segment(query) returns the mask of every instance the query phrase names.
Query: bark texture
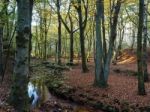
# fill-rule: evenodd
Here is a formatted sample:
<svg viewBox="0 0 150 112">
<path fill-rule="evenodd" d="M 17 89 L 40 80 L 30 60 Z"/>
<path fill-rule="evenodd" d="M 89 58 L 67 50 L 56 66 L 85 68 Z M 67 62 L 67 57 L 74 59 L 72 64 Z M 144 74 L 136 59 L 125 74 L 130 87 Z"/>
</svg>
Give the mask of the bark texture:
<svg viewBox="0 0 150 112">
<path fill-rule="evenodd" d="M 13 77 L 13 82 L 10 95 L 10 103 L 13 105 L 17 112 L 28 112 L 29 110 L 29 104 L 27 90 L 28 81 L 29 67 L 29 59 L 28 61 L 29 55 L 29 41 L 31 32 L 30 28 L 31 24 L 31 19 L 30 21 L 31 16 L 30 11 L 30 0 L 17 0 L 18 13 L 17 24 L 17 28 L 16 45 L 16 52 L 15 61 Z"/>
<path fill-rule="evenodd" d="M 82 65 L 82 70 L 84 73 L 89 71 L 86 63 L 86 59 L 85 46 L 85 39 L 84 41 L 85 38 L 84 33 L 86 25 L 87 19 L 87 8 L 84 3 L 85 11 L 85 18 L 83 21 L 82 10 L 81 4 L 82 4 L 81 0 L 77 0 L 78 6 L 79 7 L 76 7 L 77 12 L 78 14 L 79 20 L 79 24 L 80 38 L 80 45 L 81 51 Z"/>
<path fill-rule="evenodd" d="M 137 43 L 137 62 L 138 76 L 138 94 L 140 95 L 144 95 L 146 94 L 145 90 L 144 79 L 143 70 L 143 66 L 142 57 L 143 59 L 142 55 L 143 56 L 142 46 L 142 42 L 143 34 L 142 36 L 143 29 L 144 15 L 144 0 L 139 0 L 139 23 L 138 28 Z"/>
</svg>

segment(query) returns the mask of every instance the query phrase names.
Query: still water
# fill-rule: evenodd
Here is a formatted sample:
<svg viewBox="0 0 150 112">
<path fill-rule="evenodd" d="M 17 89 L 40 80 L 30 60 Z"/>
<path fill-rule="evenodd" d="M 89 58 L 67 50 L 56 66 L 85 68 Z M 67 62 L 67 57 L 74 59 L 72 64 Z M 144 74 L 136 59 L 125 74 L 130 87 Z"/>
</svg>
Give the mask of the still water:
<svg viewBox="0 0 150 112">
<path fill-rule="evenodd" d="M 76 104 L 72 102 L 59 99 L 51 94 L 48 90 L 48 89 L 45 85 L 41 83 L 29 82 L 28 85 L 28 95 L 31 100 L 31 109 L 34 109 L 38 107 L 38 108 L 40 107 L 42 111 L 40 112 L 102 112 L 100 111 L 94 111 L 90 109 Z M 50 105 L 48 106 L 52 108 L 49 108 L 45 107 L 44 105 L 42 108 L 42 104 L 45 104 L 43 103 Z M 46 109 L 47 108 L 47 111 L 43 109 Z"/>
</svg>

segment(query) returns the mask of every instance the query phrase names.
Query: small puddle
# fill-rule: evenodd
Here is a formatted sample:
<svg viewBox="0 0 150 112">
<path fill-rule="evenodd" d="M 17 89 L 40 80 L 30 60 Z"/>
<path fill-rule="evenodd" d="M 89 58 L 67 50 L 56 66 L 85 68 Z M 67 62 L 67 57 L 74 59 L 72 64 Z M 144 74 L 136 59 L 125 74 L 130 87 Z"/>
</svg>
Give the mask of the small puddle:
<svg viewBox="0 0 150 112">
<path fill-rule="evenodd" d="M 32 81 L 34 82 L 29 82 L 28 85 L 28 94 L 30 98 L 31 105 L 31 109 L 34 109 L 38 107 L 43 111 L 41 112 L 46 112 L 52 110 L 52 112 L 96 112 L 91 110 L 90 109 L 79 105 L 72 102 L 60 99 L 56 97 L 51 94 L 46 86 L 46 85 L 43 84 L 42 81 Z"/>
</svg>

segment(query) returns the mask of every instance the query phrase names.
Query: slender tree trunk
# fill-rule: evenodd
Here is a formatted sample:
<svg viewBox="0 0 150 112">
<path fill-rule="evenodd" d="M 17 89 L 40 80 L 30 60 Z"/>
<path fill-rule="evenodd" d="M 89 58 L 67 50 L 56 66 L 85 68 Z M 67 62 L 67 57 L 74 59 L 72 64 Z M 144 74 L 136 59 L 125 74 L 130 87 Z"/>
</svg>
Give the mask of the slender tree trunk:
<svg viewBox="0 0 150 112">
<path fill-rule="evenodd" d="M 40 38 L 41 42 L 39 42 L 40 51 L 39 51 L 41 59 L 42 58 L 44 58 L 43 53 L 43 45 L 42 47 L 43 43 L 42 45 L 43 41 L 43 37 L 44 39 L 43 32 L 43 19 L 44 18 L 40 17 Z"/>
<path fill-rule="evenodd" d="M 97 0 L 96 3 L 96 11 L 97 9 L 96 16 L 96 49 L 95 64 L 95 80 L 94 85 L 102 87 L 106 87 L 107 85 L 103 72 L 103 53 L 102 40 L 101 29 L 102 13 L 102 0 Z"/>
<path fill-rule="evenodd" d="M 35 33 L 36 38 L 35 39 L 36 43 L 35 46 L 36 44 L 35 49 L 35 56 L 37 56 L 38 57 L 40 53 L 38 52 L 40 51 L 38 39 L 38 28 L 36 24 L 36 30 L 35 28 L 36 33 L 35 31 L 36 35 Z"/>
<path fill-rule="evenodd" d="M 44 60 L 48 59 L 47 58 L 47 21 L 45 13 L 44 15 L 43 21 L 44 25 Z M 43 8 L 46 9 L 46 0 L 44 0 L 44 4 Z"/>
<path fill-rule="evenodd" d="M 131 49 L 133 50 L 135 42 L 135 29 L 133 29 L 132 32 L 132 38 Z"/>
<path fill-rule="evenodd" d="M 57 8 L 58 22 L 58 64 L 61 64 L 61 22 L 60 9 L 60 0 L 57 0 L 57 4 L 56 2 Z"/>
<path fill-rule="evenodd" d="M 30 27 L 31 23 L 30 18 L 30 0 L 17 0 L 18 13 L 17 26 L 16 46 L 16 52 L 15 63 L 13 77 L 13 84 L 11 89 L 10 98 L 10 103 L 13 105 L 17 112 L 29 112 L 29 104 L 27 90 L 28 81 L 29 67 L 28 59 L 29 57 L 29 40 L 31 32 L 30 31 Z"/>
<path fill-rule="evenodd" d="M 4 60 L 3 54 L 4 54 L 3 44 L 4 34 L 4 32 L 3 34 L 4 30 L 5 23 L 9 23 L 8 22 L 8 17 L 7 18 L 5 17 L 9 15 L 6 14 L 8 14 L 7 11 L 7 9 L 9 2 L 8 0 L 2 0 L 1 2 L 3 7 L 1 7 L 0 14 L 1 18 L 0 16 L 0 76 L 2 76 L 2 80 L 3 80 L 4 74 L 4 64 L 3 66 L 4 62 L 3 60 Z M 6 19 L 7 19 L 7 20 L 6 22 L 5 18 Z M 7 33 L 8 35 L 8 30 Z"/>
<path fill-rule="evenodd" d="M 74 45 L 73 32 L 70 32 L 70 65 L 73 65 L 74 52 L 73 47 Z"/>
<path fill-rule="evenodd" d="M 47 58 L 47 35 L 46 22 L 46 18 L 44 18 L 44 28 L 45 26 L 44 31 L 45 29 L 44 36 L 44 60 L 48 59 Z"/>
<path fill-rule="evenodd" d="M 149 80 L 147 66 L 147 57 L 148 59 L 147 54 L 147 40 L 148 36 L 147 27 L 147 14 L 146 10 L 148 9 L 148 3 L 146 4 L 145 2 L 145 4 L 144 7 L 145 5 L 144 10 L 144 21 L 143 34 L 144 38 L 143 36 L 143 64 L 144 78 L 144 82 L 148 82 Z"/>
<path fill-rule="evenodd" d="M 107 47 L 105 33 L 105 24 L 104 11 L 104 0 L 102 0 L 102 14 L 101 12 L 102 16 L 102 30 L 103 38 L 103 42 L 104 54 L 103 52 L 105 58 L 107 54 Z M 105 63 L 105 59 L 104 57 L 104 61 Z"/>
<path fill-rule="evenodd" d="M 119 11 L 120 13 L 121 1 L 119 0 L 117 0 L 117 5 L 116 3 L 115 9 L 112 20 L 111 19 L 112 22 L 110 24 L 110 29 L 111 27 L 110 31 L 111 29 L 110 34 L 109 47 L 107 55 L 105 64 L 104 65 L 104 75 L 107 83 L 109 73 L 111 60 L 114 48 L 114 43 L 116 38 L 117 32 L 117 26 Z"/>
<path fill-rule="evenodd" d="M 82 70 L 84 73 L 89 71 L 87 67 L 86 60 L 85 47 L 85 43 L 84 38 L 85 40 L 84 33 L 84 28 L 82 23 L 83 21 L 82 15 L 81 4 L 81 0 L 78 0 L 78 4 L 79 4 L 77 11 L 78 11 L 79 20 L 79 24 L 80 38 L 80 43 L 81 51 L 82 65 Z"/>
<path fill-rule="evenodd" d="M 146 94 L 145 90 L 144 79 L 142 61 L 142 55 L 143 57 L 142 48 L 142 39 L 143 35 L 142 37 L 143 26 L 144 18 L 143 19 L 144 15 L 144 0 L 139 0 L 139 24 L 138 28 L 137 43 L 137 62 L 138 76 L 138 94 L 140 95 L 144 95 Z"/>
<path fill-rule="evenodd" d="M 123 24 L 122 22 L 120 26 L 121 27 L 123 26 L 123 28 L 121 28 L 120 28 L 119 33 L 119 41 L 118 45 L 116 49 L 116 52 L 114 60 L 117 61 L 117 57 L 121 54 L 122 47 L 122 43 L 124 38 L 124 28 Z"/>
<path fill-rule="evenodd" d="M 58 61 L 58 55 L 57 57 L 58 53 L 58 42 L 56 40 L 55 47 L 55 52 L 56 50 L 55 58 L 55 63 L 59 62 Z"/>
<path fill-rule="evenodd" d="M 5 20 L 6 24 L 6 37 L 9 41 L 10 39 L 10 28 L 9 19 L 8 10 L 7 9 L 5 10 L 6 18 L 5 16 L 6 22 Z M 8 4 L 7 2 L 7 6 L 8 8 Z"/>
<path fill-rule="evenodd" d="M 30 64 L 31 57 L 32 45 L 32 38 L 31 27 L 31 23 L 30 25 L 30 32 L 29 45 L 29 55 L 28 53 L 29 57 L 28 60 L 29 58 L 29 66 Z M 30 24 L 32 21 L 32 16 L 33 4 L 33 0 L 30 0 L 30 13 L 29 11 L 30 15 Z"/>
<path fill-rule="evenodd" d="M 3 25 L 0 23 L 0 76 L 2 76 L 3 73 Z M 1 21 L 0 21 L 1 22 Z"/>
</svg>

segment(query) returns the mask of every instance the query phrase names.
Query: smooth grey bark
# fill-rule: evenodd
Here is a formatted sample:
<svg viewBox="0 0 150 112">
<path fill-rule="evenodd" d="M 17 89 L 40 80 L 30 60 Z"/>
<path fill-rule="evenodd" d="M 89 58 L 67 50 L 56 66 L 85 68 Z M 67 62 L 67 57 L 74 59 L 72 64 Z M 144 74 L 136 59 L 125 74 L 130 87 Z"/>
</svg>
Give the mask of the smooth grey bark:
<svg viewBox="0 0 150 112">
<path fill-rule="evenodd" d="M 44 60 L 47 60 L 48 51 L 48 47 L 47 49 L 48 46 L 47 47 L 48 44 L 47 40 L 48 42 L 47 35 L 48 37 L 48 32 L 51 22 L 51 15 L 49 21 L 48 21 L 46 16 L 44 13 L 43 24 L 44 30 L 43 28 L 44 32 L 44 53 L 43 57 L 44 55 Z M 46 8 L 47 0 L 44 0 L 44 2 L 43 9 L 46 10 Z"/>
<path fill-rule="evenodd" d="M 31 18 L 30 11 L 30 0 L 17 0 L 18 14 L 17 22 L 17 26 L 16 45 L 16 51 L 15 62 L 13 76 L 13 82 L 12 86 L 9 100 L 11 105 L 13 105 L 17 112 L 29 112 L 29 103 L 27 91 L 28 80 L 29 70 L 29 64 L 28 60 L 29 56 L 29 40 L 31 32 L 30 27 L 31 23 L 30 18 Z"/>
<path fill-rule="evenodd" d="M 117 61 L 117 57 L 121 54 L 122 47 L 122 43 L 124 38 L 124 34 L 125 30 L 124 31 L 125 25 L 123 23 L 123 19 L 124 18 L 120 17 L 120 21 L 121 19 L 118 30 L 119 36 L 119 41 L 118 45 L 116 49 L 116 53 L 114 58 L 114 62 L 115 61 Z M 115 62 L 115 63 L 116 63 L 117 62 Z"/>
<path fill-rule="evenodd" d="M 44 18 L 40 17 L 40 40 L 41 40 L 44 38 L 43 31 L 44 31 L 43 28 L 43 19 Z M 43 59 L 44 55 L 43 50 L 44 52 L 43 47 L 42 45 L 44 44 L 41 44 L 41 42 L 40 43 L 39 46 L 40 44 L 40 49 L 39 54 L 40 52 L 40 58 L 41 56 Z M 44 41 L 42 41 L 42 42 L 43 42 Z"/>
<path fill-rule="evenodd" d="M 55 59 L 55 63 L 59 62 L 58 61 L 58 55 L 57 57 L 58 53 L 57 54 L 58 50 L 58 42 L 56 40 L 55 45 L 55 52 L 56 50 Z"/>
<path fill-rule="evenodd" d="M 77 2 L 78 6 L 75 6 L 76 9 L 78 14 L 79 22 L 79 29 L 80 35 L 79 33 L 80 37 L 80 45 L 81 51 L 82 65 L 82 69 L 83 73 L 88 72 L 89 71 L 87 65 L 86 60 L 85 45 L 85 40 L 84 42 L 85 37 L 84 32 L 86 27 L 87 21 L 87 10 L 88 10 L 86 6 L 85 5 L 84 3 L 85 14 L 85 18 L 83 21 L 82 9 L 81 5 L 83 0 L 77 0 Z"/>
<path fill-rule="evenodd" d="M 0 76 L 2 76 L 3 72 L 3 26 L 0 22 Z"/>
<path fill-rule="evenodd" d="M 132 40 L 131 49 L 133 50 L 135 43 L 135 38 L 136 40 L 135 36 L 136 32 L 135 34 L 135 29 L 132 29 Z"/>
<path fill-rule="evenodd" d="M 114 43 L 116 38 L 117 32 L 117 28 L 118 16 L 120 11 L 121 3 L 123 3 L 119 0 L 117 0 L 117 4 L 116 2 L 114 13 L 111 21 L 113 21 L 109 24 L 111 24 L 110 27 L 110 34 L 109 45 L 108 52 L 106 57 L 106 61 L 104 65 L 104 70 L 103 73 L 104 71 L 104 76 L 106 80 L 106 82 L 107 84 L 109 73 L 111 60 L 114 48 Z"/>
<path fill-rule="evenodd" d="M 47 28 L 47 24 L 46 26 L 47 22 L 46 17 L 43 18 L 44 28 L 44 60 L 48 59 L 47 58 L 47 32 L 48 34 Z M 46 6 L 46 1 L 44 0 L 44 7 L 43 7 L 45 10 Z"/>
<path fill-rule="evenodd" d="M 143 27 L 144 17 L 144 0 L 139 0 L 139 23 L 138 27 L 137 42 L 137 62 L 138 76 L 138 94 L 140 95 L 144 95 L 146 94 L 145 89 L 144 81 L 143 68 L 143 61 L 142 63 L 143 59 L 142 61 L 143 55 L 142 46 L 142 42 L 143 34 L 142 36 L 143 30 L 144 25 Z"/>
<path fill-rule="evenodd" d="M 57 9 L 58 23 L 58 64 L 61 64 L 61 22 L 60 9 L 60 0 L 57 0 L 56 7 L 57 5 Z"/>
<path fill-rule="evenodd" d="M 74 55 L 74 46 L 73 48 L 74 44 L 74 40 L 73 33 L 70 33 L 70 65 L 73 65 Z"/>
<path fill-rule="evenodd" d="M 68 14 L 67 15 L 69 19 L 70 25 L 71 26 L 67 25 L 67 21 L 66 23 L 60 14 L 61 18 L 61 20 L 65 28 L 69 34 L 70 36 L 70 55 L 69 59 L 70 57 L 69 61 L 69 65 L 73 65 L 74 55 L 74 34 L 76 31 L 75 29 L 74 31 L 72 18 L 70 14 L 71 5 L 71 2 L 70 2 L 68 10 Z"/>
<path fill-rule="evenodd" d="M 101 30 L 103 26 L 103 4 L 104 6 L 103 2 L 102 4 L 103 0 L 97 0 L 96 3 L 96 34 L 96 48 L 95 65 L 95 79 L 94 83 L 96 86 L 103 87 L 107 87 L 108 84 L 107 83 L 108 81 L 109 69 L 113 51 L 114 49 L 114 43 L 116 38 L 117 32 L 117 27 L 118 17 L 121 5 L 121 1 L 119 0 L 117 0 L 114 11 L 110 11 L 113 12 L 113 13 L 109 15 L 111 15 L 112 18 L 110 19 L 110 33 L 109 46 L 108 51 L 106 55 L 105 57 L 105 54 L 106 52 L 103 51 L 106 50 L 104 43 L 101 42 L 106 38 L 104 37 L 102 38 L 102 33 L 101 35 L 102 30 Z M 112 16 L 112 15 L 113 14 L 113 17 Z M 104 33 L 103 35 L 104 36 Z"/>
<path fill-rule="evenodd" d="M 106 80 L 103 73 L 103 51 L 102 44 L 101 25 L 102 21 L 101 23 L 102 19 L 102 0 L 97 0 L 96 3 L 96 49 L 95 64 L 95 78 L 94 85 L 97 86 L 103 87 L 107 86 L 105 81 L 106 81 Z"/>
<path fill-rule="evenodd" d="M 31 27 L 31 23 L 30 26 L 30 32 L 29 45 L 29 59 L 28 57 L 29 61 L 29 66 L 30 64 L 31 57 L 32 45 L 32 38 Z M 30 0 L 30 11 L 29 9 L 30 13 L 30 24 L 32 21 L 32 16 L 33 4 L 33 0 Z"/>
<path fill-rule="evenodd" d="M 144 82 L 148 82 L 149 80 L 148 72 L 147 67 L 147 60 L 148 56 L 147 51 L 147 40 L 148 36 L 147 27 L 147 20 L 148 18 L 146 10 L 148 9 L 148 3 L 146 4 L 147 3 L 145 3 L 144 7 L 145 5 L 144 10 L 144 20 L 143 33 L 143 37 L 144 35 L 143 40 L 143 66 L 144 78 Z"/>
<path fill-rule="evenodd" d="M 101 12 L 102 16 L 102 27 L 103 41 L 103 49 L 104 47 L 103 53 L 104 51 L 103 56 L 106 57 L 107 53 L 107 46 L 105 34 L 105 24 L 104 11 L 104 0 L 102 0 L 102 6 L 101 4 L 102 10 L 102 14 Z M 104 61 L 105 63 L 105 59 L 104 57 Z"/>
<path fill-rule="evenodd" d="M 3 80 L 3 72 L 4 66 L 3 63 L 4 65 L 3 58 L 3 38 L 4 34 L 3 31 L 4 33 L 5 19 L 7 8 L 9 1 L 7 0 L 2 0 L 1 3 L 2 3 L 2 7 L 0 11 L 0 17 L 1 15 L 0 20 L 0 75 L 2 78 Z"/>
</svg>

